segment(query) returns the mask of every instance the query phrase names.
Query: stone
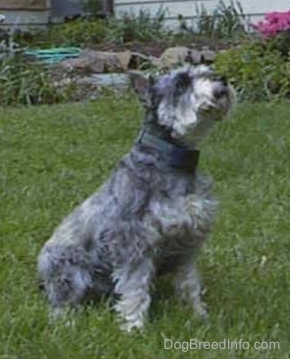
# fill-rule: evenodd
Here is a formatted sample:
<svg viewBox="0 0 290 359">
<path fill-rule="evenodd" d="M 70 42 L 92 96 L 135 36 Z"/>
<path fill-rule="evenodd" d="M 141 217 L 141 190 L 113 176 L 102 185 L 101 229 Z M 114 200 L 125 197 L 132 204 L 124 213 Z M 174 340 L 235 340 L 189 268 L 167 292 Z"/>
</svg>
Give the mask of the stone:
<svg viewBox="0 0 290 359">
<path fill-rule="evenodd" d="M 201 55 L 200 51 L 199 51 L 195 49 L 190 49 L 188 52 L 186 60 L 188 62 L 195 65 L 200 64 L 202 59 L 202 55 Z"/>
<path fill-rule="evenodd" d="M 130 51 L 118 52 L 119 53 L 111 52 L 105 52 L 86 49 L 85 48 L 78 58 L 70 59 L 65 60 L 56 65 L 59 70 L 84 74 L 99 73 L 118 72 L 122 72 L 127 70 L 131 59 Z"/>
<path fill-rule="evenodd" d="M 190 50 L 186 47 L 179 46 L 175 47 L 167 48 L 162 54 L 159 58 L 158 63 L 158 67 L 160 68 L 169 69 L 185 62 L 185 60 Z"/>
<path fill-rule="evenodd" d="M 108 73 L 106 74 L 94 74 L 90 76 L 87 76 L 82 78 L 77 81 L 78 84 L 89 85 L 97 87 L 105 87 L 109 86 L 118 87 L 124 87 L 128 86 L 130 82 L 128 74 L 116 73 Z"/>
<path fill-rule="evenodd" d="M 126 51 L 118 52 L 115 53 L 118 59 L 122 69 L 124 71 L 128 70 L 129 68 L 130 63 L 132 58 L 132 54 L 131 51 L 127 50 Z"/>
<path fill-rule="evenodd" d="M 151 63 L 159 68 L 166 69 L 172 68 L 178 65 L 185 63 L 189 63 L 194 65 L 198 65 L 203 61 L 204 57 L 202 52 L 194 48 L 180 47 L 173 47 L 165 50 L 158 60 Z M 207 58 L 210 57 L 206 53 Z"/>
<path fill-rule="evenodd" d="M 154 66 L 158 65 L 158 58 L 153 56 L 148 56 L 143 54 L 139 52 L 131 52 L 131 58 L 129 66 L 129 69 L 135 70 L 136 69 L 145 69 L 153 65 Z"/>
<path fill-rule="evenodd" d="M 203 61 L 203 63 L 208 64 L 212 64 L 214 61 L 217 54 L 215 51 L 211 50 L 203 50 L 200 52 L 201 56 L 201 57 Z"/>
</svg>

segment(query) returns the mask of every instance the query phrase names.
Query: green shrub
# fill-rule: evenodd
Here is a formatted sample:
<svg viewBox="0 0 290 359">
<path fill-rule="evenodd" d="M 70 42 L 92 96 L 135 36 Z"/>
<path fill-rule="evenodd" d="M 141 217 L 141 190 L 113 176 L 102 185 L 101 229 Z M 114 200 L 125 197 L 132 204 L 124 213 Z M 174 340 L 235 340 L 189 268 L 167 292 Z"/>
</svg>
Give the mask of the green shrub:
<svg viewBox="0 0 290 359">
<path fill-rule="evenodd" d="M 156 41 L 156 39 L 162 40 L 171 36 L 171 31 L 167 29 L 164 25 L 165 16 L 165 12 L 161 7 L 153 17 L 150 12 L 145 10 L 140 10 L 139 15 L 130 14 L 126 14 L 121 18 L 116 18 L 112 17 L 108 19 L 107 30 L 105 39 L 110 42 L 118 42 L 124 43 L 134 41 Z"/>
<path fill-rule="evenodd" d="M 276 98 L 289 97 L 290 93 L 290 66 L 289 57 L 283 57 L 280 51 L 274 49 L 266 43 L 256 41 L 252 41 L 218 54 L 215 61 L 215 65 L 216 69 L 221 75 L 226 76 L 236 89 L 241 99 L 253 101 L 260 100 L 267 100 Z"/>
<path fill-rule="evenodd" d="M 105 24 L 103 20 L 95 20 L 91 21 L 86 19 L 78 19 L 61 25 L 57 27 L 52 28 L 51 32 L 51 36 L 55 39 L 59 41 L 58 44 L 62 46 L 78 46 L 87 45 L 91 43 L 99 43 L 103 41 L 106 33 L 106 28 Z"/>
<path fill-rule="evenodd" d="M 3 57 L 0 61 L 0 105 L 3 106 L 13 104 L 36 104 L 61 102 L 69 100 L 72 93 L 74 85 L 70 84 L 65 87 L 57 87 L 49 69 L 41 65 L 34 63 L 27 63 L 22 56 L 19 54 L 12 57 Z"/>
<path fill-rule="evenodd" d="M 82 47 L 103 42 L 124 43 L 134 41 L 154 41 L 161 39 L 170 38 L 172 32 L 164 27 L 165 11 L 160 8 L 155 16 L 151 16 L 150 12 L 145 10 L 141 10 L 138 15 L 132 14 L 126 14 L 121 18 L 110 17 L 106 19 L 85 19 L 81 18 L 65 23 L 57 25 L 55 24 L 50 26 L 46 29 L 41 31 L 32 31 L 30 36 L 26 36 L 26 38 L 21 38 L 22 45 L 37 47 L 68 46 L 77 46 Z"/>
<path fill-rule="evenodd" d="M 285 59 L 288 58 L 288 55 L 290 51 L 290 29 L 287 30 L 279 33 L 275 36 L 275 37 L 267 39 L 267 44 L 269 48 L 270 49 L 279 51 L 281 54 Z"/>
<path fill-rule="evenodd" d="M 103 41 L 107 30 L 105 21 L 100 19 L 95 20 L 81 19 L 77 19 L 66 23 L 50 25 L 46 30 L 32 31 L 31 36 L 27 38 L 25 45 L 36 47 L 71 46 L 87 46 L 94 43 L 99 43 Z"/>
</svg>

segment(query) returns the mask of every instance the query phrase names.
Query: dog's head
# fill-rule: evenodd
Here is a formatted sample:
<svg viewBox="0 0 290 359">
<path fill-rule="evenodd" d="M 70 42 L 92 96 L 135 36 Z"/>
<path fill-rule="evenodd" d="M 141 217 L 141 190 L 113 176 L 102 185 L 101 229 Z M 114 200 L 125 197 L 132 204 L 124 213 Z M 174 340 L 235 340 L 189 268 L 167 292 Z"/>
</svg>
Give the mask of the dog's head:
<svg viewBox="0 0 290 359">
<path fill-rule="evenodd" d="M 156 130 L 165 131 L 175 143 L 188 146 L 192 146 L 202 139 L 212 127 L 214 123 L 224 118 L 233 105 L 235 97 L 234 91 L 224 78 L 219 77 L 207 66 L 201 65 L 196 67 L 188 66 L 172 71 L 155 79 L 151 77 L 147 78 L 137 73 L 131 73 L 131 81 L 135 90 L 147 109 L 146 122 L 149 126 L 153 126 Z"/>
</svg>

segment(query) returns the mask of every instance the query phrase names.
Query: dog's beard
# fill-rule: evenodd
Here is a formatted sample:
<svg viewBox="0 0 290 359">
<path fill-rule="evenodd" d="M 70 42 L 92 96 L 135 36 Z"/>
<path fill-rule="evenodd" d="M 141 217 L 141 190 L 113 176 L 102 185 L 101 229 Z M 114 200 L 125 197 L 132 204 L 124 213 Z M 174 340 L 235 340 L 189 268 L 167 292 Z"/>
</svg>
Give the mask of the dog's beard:
<svg viewBox="0 0 290 359">
<path fill-rule="evenodd" d="M 224 118 L 228 111 L 230 104 L 227 94 L 219 99 L 205 97 L 207 98 L 199 98 L 196 96 L 187 96 L 187 100 L 181 99 L 180 104 L 173 110 L 171 112 L 172 121 L 171 126 L 171 134 L 178 144 L 191 148 L 196 147 L 211 131 L 216 123 Z"/>
<path fill-rule="evenodd" d="M 184 130 L 183 134 L 177 133 L 175 133 L 175 138 L 177 142 L 178 143 L 183 146 L 185 146 L 189 148 L 196 148 L 202 141 L 211 131 L 213 128 L 215 124 L 216 120 L 214 119 L 210 116 L 205 116 L 201 118 L 198 118 L 194 126 Z"/>
</svg>

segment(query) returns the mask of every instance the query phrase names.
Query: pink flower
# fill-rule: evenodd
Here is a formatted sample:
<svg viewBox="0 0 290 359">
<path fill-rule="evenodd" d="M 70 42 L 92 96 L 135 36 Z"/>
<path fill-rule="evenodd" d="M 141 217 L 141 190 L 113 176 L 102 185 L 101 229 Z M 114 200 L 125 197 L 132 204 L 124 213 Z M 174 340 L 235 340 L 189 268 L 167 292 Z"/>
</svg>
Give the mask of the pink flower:
<svg viewBox="0 0 290 359">
<path fill-rule="evenodd" d="M 272 12 L 265 15 L 264 21 L 260 21 L 256 24 L 251 24 L 252 27 L 257 31 L 264 37 L 267 38 L 276 36 L 279 33 L 287 30 L 290 29 L 290 10 L 286 12 Z"/>
</svg>

